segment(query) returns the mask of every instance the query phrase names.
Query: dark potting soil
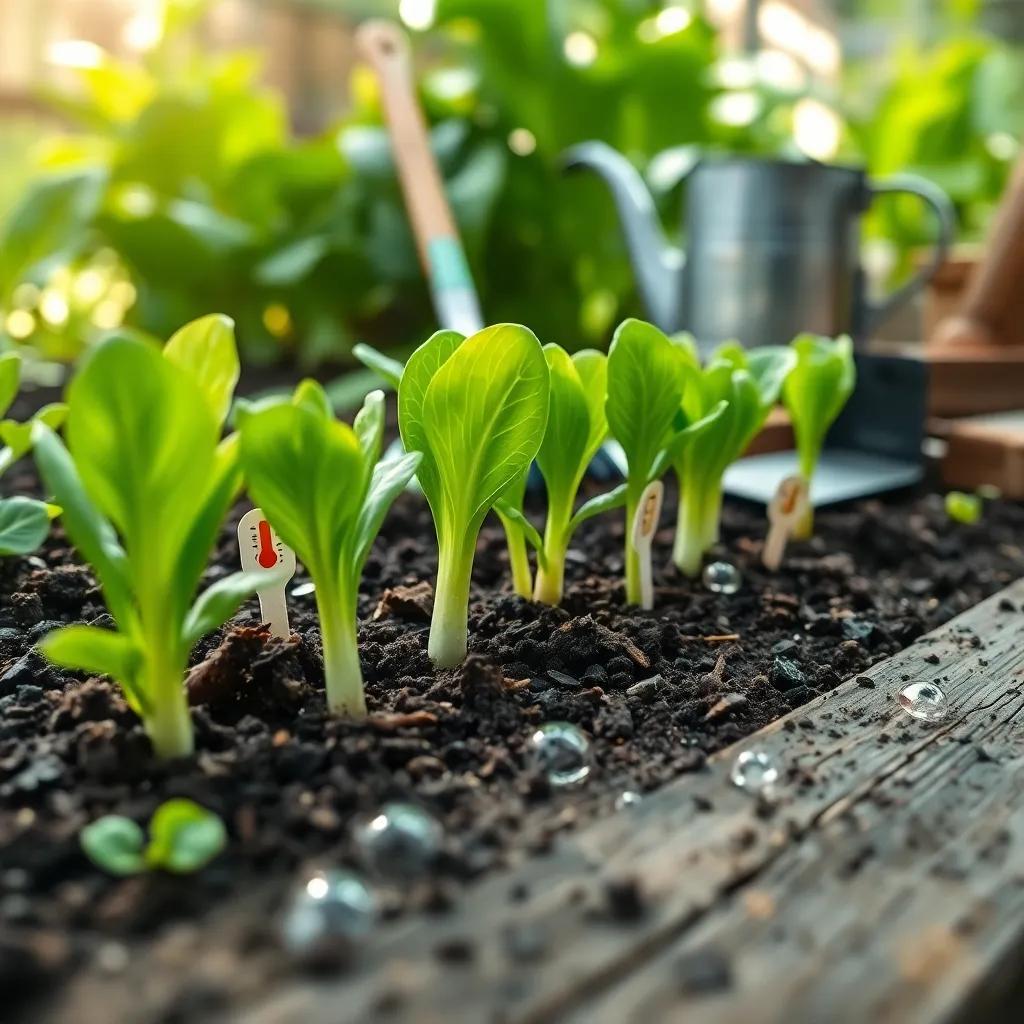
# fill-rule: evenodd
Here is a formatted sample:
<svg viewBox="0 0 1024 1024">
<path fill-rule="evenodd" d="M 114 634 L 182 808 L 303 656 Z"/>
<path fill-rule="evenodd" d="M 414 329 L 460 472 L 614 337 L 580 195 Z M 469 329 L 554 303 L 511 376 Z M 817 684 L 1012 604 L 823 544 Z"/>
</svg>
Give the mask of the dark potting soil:
<svg viewBox="0 0 1024 1024">
<path fill-rule="evenodd" d="M 390 799 L 417 802 L 441 820 L 447 839 L 429 881 L 385 894 L 388 914 L 445 908 L 468 879 L 549 848 L 557 832 L 608 812 L 623 789 L 648 790 L 684 772 L 698 771 L 708 756 L 891 654 L 1024 573 L 1024 509 L 1005 502 L 988 503 L 981 523 L 967 527 L 948 520 L 941 496 L 927 493 L 819 512 L 816 539 L 793 547 L 781 572 L 767 574 L 757 562 L 765 525 L 760 509 L 727 504 L 718 556 L 736 564 L 744 581 L 734 595 L 713 594 L 661 565 L 656 568 L 657 609 L 644 613 L 623 606 L 621 513 L 586 523 L 569 553 L 565 606 L 545 608 L 511 595 L 502 531 L 489 522 L 481 535 L 474 573 L 469 660 L 458 670 L 437 672 L 425 654 L 435 550 L 431 520 L 422 499 L 405 494 L 388 517 L 363 576 L 360 645 L 371 715 L 365 722 L 331 719 L 325 715 L 318 629 L 313 596 L 292 598 L 292 639 L 268 639 L 253 604 L 196 649 L 189 683 L 197 738 L 195 758 L 158 764 L 137 721 L 111 683 L 49 667 L 32 646 L 59 623 L 109 623 L 93 577 L 56 529 L 38 557 L 0 560 L 0 1006 L 28 1008 L 84 966 L 117 970 L 123 952 L 180 921 L 192 922 L 261 886 L 270 890 L 269 906 L 279 906 L 309 864 L 358 865 L 352 829 Z M 190 797 L 223 817 L 231 838 L 226 852 L 196 876 L 113 879 L 90 864 L 79 848 L 80 828 L 104 813 L 126 814 L 144 824 L 158 804 L 172 796 Z M 583 785 L 557 791 L 531 762 L 528 739 L 539 724 L 557 719 L 577 724 L 590 739 L 592 771 Z M 246 505 L 241 502 L 221 536 L 206 583 L 238 567 L 234 528 Z M 264 917 L 240 929 L 239 943 L 275 948 L 275 922 Z M 657 535 L 656 561 L 667 562 L 672 530 Z"/>
</svg>

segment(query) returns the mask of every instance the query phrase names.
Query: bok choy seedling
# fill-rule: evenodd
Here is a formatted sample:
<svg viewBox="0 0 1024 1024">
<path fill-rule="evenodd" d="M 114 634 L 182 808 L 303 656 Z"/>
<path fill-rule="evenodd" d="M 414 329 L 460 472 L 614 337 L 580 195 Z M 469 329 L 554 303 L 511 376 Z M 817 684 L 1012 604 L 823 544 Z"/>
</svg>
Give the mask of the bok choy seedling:
<svg viewBox="0 0 1024 1024">
<path fill-rule="evenodd" d="M 524 475 L 537 453 L 544 435 L 549 405 L 549 373 L 543 350 L 533 333 L 520 325 L 502 324 L 489 327 L 465 339 L 451 331 L 439 331 L 413 353 L 403 371 L 399 389 L 399 426 L 406 450 L 423 454 L 416 474 L 432 511 L 438 540 L 439 564 L 429 644 L 430 658 L 441 667 L 459 664 L 467 653 L 467 624 L 470 581 L 477 537 L 486 514 L 505 491 Z"/>
<path fill-rule="evenodd" d="M 0 556 L 27 554 L 37 549 L 46 537 L 51 520 L 58 510 L 55 506 L 23 495 L 0 499 Z M 34 423 L 43 423 L 56 430 L 63 422 L 67 407 L 58 403 L 44 406 L 29 421 L 20 423 L 12 419 L 1 419 L 0 424 L 0 476 L 31 449 Z M 21 356 L 12 352 L 0 355 L 0 418 L 8 411 L 18 392 L 20 382 Z"/>
<path fill-rule="evenodd" d="M 673 559 L 677 567 L 688 576 L 695 576 L 700 570 L 703 554 L 718 541 L 722 499 L 722 479 L 727 467 L 740 456 L 759 432 L 779 396 L 783 381 L 795 362 L 795 355 L 789 347 L 771 346 L 746 350 L 736 343 L 725 344 L 715 351 L 706 367 L 701 368 L 694 347 L 684 344 L 684 351 L 694 370 L 692 380 L 683 397 L 682 407 L 687 420 L 699 420 L 724 401 L 727 407 L 712 427 L 682 446 L 673 463 L 679 485 L 679 504 Z"/>
<path fill-rule="evenodd" d="M 504 528 L 514 591 L 522 597 L 530 598 L 533 590 L 533 578 L 528 556 L 526 532 L 529 524 L 524 524 L 522 511 L 529 467 L 511 483 L 502 496 L 501 504 L 495 506 L 495 511 Z M 363 343 L 359 343 L 353 347 L 353 355 L 398 392 L 405 367 L 402 363 Z M 442 332 L 462 338 L 457 332 Z"/>
<path fill-rule="evenodd" d="M 415 473 L 422 457 L 419 451 L 380 461 L 384 421 L 384 395 L 380 390 L 369 393 L 352 427 L 336 420 L 323 387 L 310 379 L 299 385 L 291 402 L 284 400 L 251 408 L 240 416 L 241 462 L 249 491 L 280 538 L 294 550 L 313 579 L 321 628 L 327 698 L 330 711 L 362 715 L 366 709 L 357 643 L 357 601 L 360 576 L 387 510 Z"/>
<path fill-rule="evenodd" d="M 855 387 L 856 373 L 851 339 L 845 335 L 836 339 L 810 334 L 801 334 L 790 343 L 797 359 L 783 384 L 782 397 L 792 421 L 798 455 L 799 472 L 809 489 L 828 430 L 844 407 Z M 807 516 L 793 535 L 805 539 L 813 533 L 813 508 L 809 503 Z"/>
<path fill-rule="evenodd" d="M 193 600 L 218 530 L 240 486 L 236 436 L 219 441 L 238 374 L 238 360 L 231 320 L 212 315 L 186 325 L 163 349 L 134 337 L 112 336 L 90 351 L 68 389 L 67 448 L 45 422 L 34 427 L 35 455 L 44 483 L 61 506 L 65 531 L 94 570 L 117 630 L 75 624 L 49 633 L 40 646 L 47 657 L 59 665 L 110 676 L 120 684 L 130 706 L 140 716 L 158 757 L 185 756 L 193 751 L 193 735 L 183 680 L 190 650 L 201 637 L 226 621 L 259 584 L 242 572 L 226 576 Z"/>
<path fill-rule="evenodd" d="M 514 509 L 506 491 L 495 510 L 517 523 L 538 549 L 538 572 L 533 596 L 536 600 L 557 605 L 562 600 L 566 554 L 573 534 L 579 525 L 587 519 L 625 503 L 626 487 L 622 485 L 587 502 L 574 514 L 576 496 L 588 466 L 608 434 L 605 404 L 607 393 L 607 356 L 592 349 L 581 351 L 570 357 L 559 345 L 549 344 L 544 347 L 550 378 L 550 405 L 547 429 L 537 457 L 537 465 L 545 481 L 547 497 L 547 517 L 542 540 L 523 515 L 521 499 Z"/>
<path fill-rule="evenodd" d="M 625 554 L 627 602 L 640 605 L 642 599 L 639 560 L 631 542 L 634 521 L 641 495 L 650 482 L 661 477 L 686 446 L 715 424 L 724 411 L 726 403 L 721 401 L 705 414 L 691 419 L 684 410 L 683 399 L 697 374 L 691 357 L 685 347 L 674 343 L 655 326 L 631 318 L 621 324 L 614 335 L 608 358 L 608 390 L 606 413 L 611 434 L 622 446 L 627 461 Z"/>
</svg>

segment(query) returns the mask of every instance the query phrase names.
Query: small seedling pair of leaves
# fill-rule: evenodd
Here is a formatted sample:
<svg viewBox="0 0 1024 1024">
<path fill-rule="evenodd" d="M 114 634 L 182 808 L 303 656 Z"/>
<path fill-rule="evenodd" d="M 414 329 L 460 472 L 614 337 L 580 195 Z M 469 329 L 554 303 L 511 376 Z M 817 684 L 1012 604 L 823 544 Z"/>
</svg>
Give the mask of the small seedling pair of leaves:
<svg viewBox="0 0 1024 1024">
<path fill-rule="evenodd" d="M 27 554 L 37 549 L 46 537 L 51 519 L 60 511 L 56 506 L 23 496 L 0 499 L 0 556 Z M 0 419 L 0 475 L 27 453 L 32 445 L 32 436 L 35 423 L 43 423 L 57 430 L 65 420 L 66 408 L 63 404 L 50 404 L 39 410 L 31 420 L 21 423 L 11 419 Z M 0 418 L 6 413 L 16 397 L 20 385 L 21 356 L 13 352 L 0 355 Z"/>
<path fill-rule="evenodd" d="M 545 481 L 547 496 L 547 515 L 543 539 L 539 537 L 522 512 L 522 499 L 515 505 L 505 493 L 496 506 L 496 511 L 517 524 L 538 550 L 538 569 L 533 598 L 546 603 L 557 604 L 562 600 L 566 553 L 573 534 L 580 524 L 593 516 L 625 504 L 626 486 L 622 485 L 587 502 L 573 514 L 578 490 L 588 466 L 608 434 L 605 404 L 607 393 L 607 357 L 601 352 L 586 349 L 570 357 L 559 345 L 549 344 L 543 348 L 549 371 L 550 391 L 549 417 L 543 441 L 537 455 L 537 465 Z"/>
<path fill-rule="evenodd" d="M 291 401 L 267 402 L 240 415 L 241 458 L 248 489 L 281 539 L 294 549 L 315 583 L 322 638 L 327 698 L 331 711 L 360 715 L 366 710 L 357 644 L 357 603 L 359 579 L 388 508 L 414 475 L 423 456 L 416 452 L 380 461 L 385 411 L 383 391 L 369 393 L 352 427 L 335 419 L 324 388 L 310 379 L 299 385 Z"/>
<path fill-rule="evenodd" d="M 801 334 L 790 343 L 797 360 L 786 378 L 782 390 L 783 400 L 792 420 L 799 462 L 799 471 L 809 488 L 823 447 L 827 431 L 844 407 L 855 387 L 856 373 L 851 340 L 847 335 L 834 339 L 811 334 Z M 802 538 L 808 538 L 813 531 L 813 508 L 809 506 L 808 516 L 793 535 Z"/>
<path fill-rule="evenodd" d="M 188 799 L 172 799 L 162 804 L 150 819 L 148 843 L 142 828 L 133 820 L 119 815 L 109 815 L 96 820 L 80 832 L 80 844 L 84 852 L 95 865 L 115 876 L 130 876 L 153 870 L 162 870 L 176 874 L 190 874 L 202 868 L 225 848 L 227 837 L 223 821 L 216 815 Z"/>
<path fill-rule="evenodd" d="M 621 444 L 627 460 L 626 505 L 626 595 L 628 603 L 639 604 L 642 598 L 638 555 L 630 541 L 639 501 L 647 484 L 661 477 L 680 456 L 685 447 L 707 430 L 722 416 L 726 403 L 721 401 L 704 415 L 691 419 L 684 410 L 683 399 L 697 374 L 694 357 L 685 344 L 675 343 L 656 327 L 643 321 L 628 319 L 621 324 L 614 335 L 608 358 L 608 390 L 606 413 L 611 435 Z"/>
<path fill-rule="evenodd" d="M 533 333 L 521 325 L 503 324 L 489 327 L 468 338 L 451 331 L 439 331 L 413 353 L 405 367 L 399 385 L 399 423 L 405 450 L 423 454 L 417 475 L 432 512 L 438 539 L 439 565 L 429 645 L 430 658 L 441 667 L 460 664 L 467 652 L 467 623 L 470 581 L 476 542 L 483 519 L 501 495 L 524 476 L 540 447 L 546 426 L 549 403 L 549 374 L 544 352 Z"/>
<path fill-rule="evenodd" d="M 687 338 L 679 340 L 694 371 L 683 398 L 682 409 L 686 422 L 697 422 L 724 402 L 723 413 L 712 426 L 682 446 L 673 463 L 678 480 L 680 494 L 673 560 L 684 575 L 693 576 L 699 572 L 703 554 L 718 541 L 722 499 L 722 478 L 729 465 L 740 457 L 763 426 L 796 359 L 794 352 L 786 346 L 768 346 L 747 350 L 734 343 L 723 345 L 713 353 L 707 366 L 701 369 L 693 343 Z"/>
<path fill-rule="evenodd" d="M 111 336 L 90 352 L 68 389 L 67 448 L 49 426 L 39 422 L 34 427 L 35 457 L 45 484 L 61 506 L 65 530 L 95 573 L 117 630 L 78 625 L 50 632 L 41 645 L 46 656 L 59 665 L 110 676 L 122 686 L 130 706 L 140 717 L 159 757 L 186 756 L 193 750 L 193 737 L 183 680 L 189 654 L 197 640 L 223 623 L 258 586 L 254 578 L 239 572 L 219 580 L 194 601 L 196 591 L 221 524 L 240 487 L 236 436 L 218 441 L 239 370 L 232 323 L 227 317 L 209 316 L 184 326 L 162 349 L 136 337 Z"/>
<path fill-rule="evenodd" d="M 527 550 L 527 532 L 529 524 L 524 525 L 522 511 L 529 470 L 529 466 L 506 489 L 499 504 L 495 504 L 495 510 L 505 531 L 513 588 L 521 597 L 530 598 L 533 588 L 533 580 Z M 365 366 L 371 369 L 398 392 L 405 368 L 402 363 L 377 351 L 370 346 L 361 343 L 354 346 L 353 353 Z M 441 332 L 462 339 L 456 331 Z"/>
</svg>

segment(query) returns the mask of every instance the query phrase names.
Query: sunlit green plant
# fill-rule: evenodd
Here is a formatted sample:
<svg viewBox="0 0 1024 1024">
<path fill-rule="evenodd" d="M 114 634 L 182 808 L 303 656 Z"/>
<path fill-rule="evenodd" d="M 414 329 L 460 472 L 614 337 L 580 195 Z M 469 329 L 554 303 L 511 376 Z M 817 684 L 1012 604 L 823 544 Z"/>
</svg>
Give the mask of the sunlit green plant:
<svg viewBox="0 0 1024 1024">
<path fill-rule="evenodd" d="M 836 339 L 805 333 L 794 339 L 791 346 L 797 360 L 785 379 L 782 389 L 783 400 L 792 421 L 798 455 L 798 469 L 809 490 L 828 430 L 840 413 L 854 390 L 856 378 L 852 341 L 847 335 Z M 794 532 L 795 537 L 806 539 L 813 533 L 813 507 L 809 501 L 807 517 Z"/>
<path fill-rule="evenodd" d="M 0 499 L 0 556 L 27 554 L 37 549 L 48 534 L 51 519 L 58 511 L 56 506 L 21 495 Z M 66 414 L 66 406 L 56 403 L 42 407 L 28 422 L 20 423 L 12 419 L 0 419 L 0 476 L 31 449 L 34 425 L 41 422 L 56 430 L 63 422 Z M 0 358 L 0 418 L 8 411 L 19 390 L 22 357 L 15 353 L 4 353 Z"/>
<path fill-rule="evenodd" d="M 980 520 L 983 509 L 983 501 L 980 495 L 955 490 L 947 493 L 944 502 L 946 514 L 952 520 L 965 525 L 973 525 Z"/>
<path fill-rule="evenodd" d="M 430 658 L 441 667 L 457 665 L 466 656 L 469 591 L 476 543 L 482 521 L 497 499 L 527 471 L 542 442 L 548 415 L 549 373 L 543 350 L 533 333 L 521 325 L 502 324 L 489 327 L 466 339 L 452 331 L 439 331 L 413 353 L 404 369 L 399 386 L 399 426 L 406 451 L 423 453 L 417 476 L 432 511 L 438 540 L 439 562 L 429 646 Z"/>
<path fill-rule="evenodd" d="M 83 851 L 93 863 L 113 875 L 128 876 L 160 869 L 175 874 L 190 874 L 202 868 L 223 850 L 228 839 L 223 821 L 217 815 L 188 799 L 176 798 L 165 802 L 157 808 L 150 821 L 148 839 L 140 826 L 132 819 L 118 815 L 107 815 L 86 826 L 80 833 L 80 843 Z"/>
<path fill-rule="evenodd" d="M 243 573 L 228 575 L 194 598 L 223 518 L 240 487 L 236 435 L 219 441 L 239 369 L 232 322 L 223 316 L 208 316 L 183 327 L 163 349 L 135 337 L 110 337 L 89 353 L 68 389 L 67 446 L 43 422 L 34 426 L 35 456 L 45 485 L 61 507 L 64 529 L 95 573 L 117 630 L 75 624 L 49 633 L 40 647 L 49 659 L 62 666 L 108 675 L 120 684 L 132 709 L 140 716 L 156 753 L 162 757 L 189 755 L 193 749 L 193 735 L 183 678 L 192 646 L 231 616 L 242 600 L 267 582 Z"/>
<path fill-rule="evenodd" d="M 682 407 L 688 421 L 699 420 L 724 401 L 727 407 L 714 425 L 682 447 L 673 463 L 680 490 L 673 558 L 677 567 L 689 577 L 699 573 L 703 554 L 718 541 L 722 499 L 722 478 L 729 465 L 740 457 L 761 428 L 779 396 L 782 385 L 796 358 L 792 350 L 782 346 L 769 346 L 748 350 L 735 343 L 724 344 L 714 352 L 707 366 L 701 368 L 695 347 L 687 341 L 679 341 L 694 373 L 683 397 Z"/>
<path fill-rule="evenodd" d="M 578 526 L 588 518 L 625 503 L 626 487 L 622 485 L 587 502 L 574 514 L 576 496 L 589 464 L 608 434 L 605 404 L 607 393 L 607 357 L 602 353 L 586 349 L 571 357 L 558 345 L 548 344 L 544 349 L 550 376 L 550 406 L 547 428 L 536 461 L 546 486 L 547 512 L 543 539 L 539 537 L 522 512 L 522 498 L 515 506 L 506 492 L 495 509 L 517 523 L 537 548 L 538 568 L 533 596 L 536 600 L 551 604 L 559 604 L 563 593 L 565 558 L 571 538 Z"/>
<path fill-rule="evenodd" d="M 533 589 L 533 579 L 528 555 L 526 534 L 529 528 L 522 514 L 529 467 L 506 488 L 501 501 L 493 507 L 504 529 L 514 591 L 520 596 L 530 599 Z M 398 392 L 404 370 L 404 364 L 361 342 L 353 347 L 353 355 L 375 373 Z"/>
<path fill-rule="evenodd" d="M 692 359 L 684 346 L 674 343 L 656 327 L 643 321 L 628 319 L 615 332 L 608 358 L 608 390 L 606 413 L 611 434 L 622 446 L 627 461 L 625 554 L 626 576 L 626 600 L 633 605 L 641 603 L 639 558 L 631 543 L 633 523 L 641 496 L 649 483 L 661 477 L 686 447 L 719 420 L 727 404 L 722 401 L 704 415 L 691 419 L 684 410 L 683 399 L 697 375 Z"/>
<path fill-rule="evenodd" d="M 300 383 L 291 402 L 279 401 L 240 415 L 241 462 L 249 491 L 281 539 L 295 550 L 314 582 L 321 627 L 327 700 L 331 711 L 361 715 L 366 709 L 357 643 L 357 605 L 359 581 L 374 540 L 389 507 L 413 476 L 423 456 L 418 451 L 380 461 L 384 421 L 384 395 L 380 390 L 369 394 L 352 427 L 336 420 L 323 388 L 312 379 Z"/>
</svg>

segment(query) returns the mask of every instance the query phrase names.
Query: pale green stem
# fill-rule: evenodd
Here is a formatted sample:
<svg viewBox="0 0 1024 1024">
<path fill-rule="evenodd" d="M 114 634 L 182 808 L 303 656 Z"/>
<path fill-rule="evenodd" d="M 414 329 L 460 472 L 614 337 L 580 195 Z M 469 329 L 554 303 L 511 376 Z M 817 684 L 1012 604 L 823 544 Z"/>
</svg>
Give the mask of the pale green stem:
<svg viewBox="0 0 1024 1024">
<path fill-rule="evenodd" d="M 156 755 L 162 759 L 190 756 L 194 750 L 194 738 L 184 681 L 185 659 L 177 657 L 166 650 L 166 626 L 162 636 L 159 630 L 143 631 L 149 640 L 138 681 L 138 688 L 148 699 L 149 707 L 143 723 Z"/>
<path fill-rule="evenodd" d="M 538 567 L 533 599 L 551 605 L 561 604 L 564 592 L 564 574 L 565 560 L 569 539 L 569 525 L 571 518 L 572 502 L 550 496 L 544 535 L 544 548 L 543 557 L 538 559 Z"/>
<path fill-rule="evenodd" d="M 641 491 L 635 494 L 632 489 L 627 495 L 626 510 L 625 549 L 625 563 L 626 575 L 625 579 L 626 595 L 627 604 L 638 605 L 642 603 L 642 598 L 639 555 L 632 543 L 633 526 L 638 507 Z"/>
<path fill-rule="evenodd" d="M 468 609 L 471 578 L 477 531 L 471 528 L 470 535 L 452 542 L 439 539 L 439 563 L 428 648 L 428 653 L 434 664 L 442 668 L 453 667 L 465 660 L 468 644 Z"/>
<path fill-rule="evenodd" d="M 673 560 L 678 569 L 688 577 L 695 577 L 700 570 L 704 553 L 717 541 L 721 501 L 721 485 L 707 487 L 703 481 L 691 480 L 688 484 L 680 480 L 680 491 L 673 551 Z"/>
<path fill-rule="evenodd" d="M 321 629 L 326 694 L 328 707 L 332 713 L 362 717 L 367 713 L 362 673 L 359 657 L 356 613 L 353 598 L 333 591 L 331 587 L 322 587 L 318 581 L 316 593 Z"/>
<path fill-rule="evenodd" d="M 506 538 L 514 591 L 520 596 L 530 600 L 533 586 L 533 581 L 526 540 L 522 528 L 513 523 L 503 520 L 505 526 Z"/>
</svg>

